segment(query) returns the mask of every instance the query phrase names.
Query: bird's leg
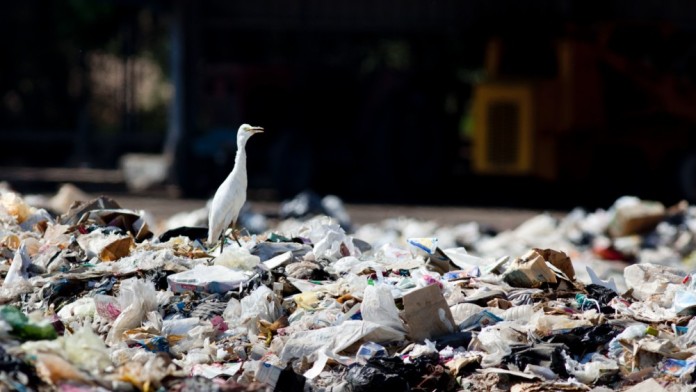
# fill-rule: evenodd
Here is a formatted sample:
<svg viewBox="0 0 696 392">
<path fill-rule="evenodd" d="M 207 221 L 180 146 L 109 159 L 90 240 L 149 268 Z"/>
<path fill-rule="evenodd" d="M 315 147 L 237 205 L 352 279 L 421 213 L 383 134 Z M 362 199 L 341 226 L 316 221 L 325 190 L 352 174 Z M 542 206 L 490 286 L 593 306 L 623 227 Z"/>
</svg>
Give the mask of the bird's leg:
<svg viewBox="0 0 696 392">
<path fill-rule="evenodd" d="M 242 247 L 242 245 L 238 239 L 236 234 L 234 230 L 233 231 L 232 233 L 233 237 L 239 246 Z"/>
<path fill-rule="evenodd" d="M 225 239 L 224 230 L 220 237 L 220 246 L 221 248 L 220 253 L 221 255 L 224 249 L 224 247 Z"/>
<path fill-rule="evenodd" d="M 235 240 L 240 247 L 242 247 L 242 245 L 238 239 L 238 238 L 235 231 L 236 223 L 235 221 L 232 226 L 232 235 Z"/>
</svg>

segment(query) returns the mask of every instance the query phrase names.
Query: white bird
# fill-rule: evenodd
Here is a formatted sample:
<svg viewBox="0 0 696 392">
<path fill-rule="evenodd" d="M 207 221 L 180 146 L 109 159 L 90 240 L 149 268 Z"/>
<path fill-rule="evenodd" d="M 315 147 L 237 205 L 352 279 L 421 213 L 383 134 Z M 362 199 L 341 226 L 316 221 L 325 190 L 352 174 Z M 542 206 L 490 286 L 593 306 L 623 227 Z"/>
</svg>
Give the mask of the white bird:
<svg viewBox="0 0 696 392">
<path fill-rule="evenodd" d="M 208 246 L 211 246 L 221 239 L 226 229 L 232 224 L 233 226 L 233 236 L 239 245 L 239 242 L 234 230 L 240 211 L 246 200 L 247 182 L 246 154 L 245 147 L 250 137 L 256 133 L 263 132 L 263 128 L 251 126 L 247 124 L 242 124 L 237 133 L 237 150 L 235 160 L 234 168 L 217 190 L 213 198 L 208 217 L 209 228 L 208 235 Z M 224 246 L 224 238 L 222 243 Z"/>
</svg>

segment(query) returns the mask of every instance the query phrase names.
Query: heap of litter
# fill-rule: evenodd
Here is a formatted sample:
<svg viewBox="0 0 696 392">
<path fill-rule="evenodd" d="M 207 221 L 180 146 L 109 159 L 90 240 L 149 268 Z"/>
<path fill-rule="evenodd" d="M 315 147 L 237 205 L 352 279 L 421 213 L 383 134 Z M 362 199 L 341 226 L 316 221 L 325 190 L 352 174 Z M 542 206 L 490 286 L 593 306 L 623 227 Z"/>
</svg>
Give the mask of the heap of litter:
<svg viewBox="0 0 696 392">
<path fill-rule="evenodd" d="M 542 214 L 509 231 L 499 233 L 469 221 L 450 228 L 402 217 L 348 229 L 351 223 L 339 199 L 331 198 L 321 212 L 341 216 L 302 214 L 297 202 L 276 227 L 240 237 L 242 247 L 229 239 L 223 247 L 207 248 L 205 228 L 183 226 L 160 233 L 146 212 L 126 210 L 108 196 L 76 203 L 60 211 L 61 202 L 54 200 L 43 210 L 11 190 L 0 190 L 0 277 L 0 389 L 86 391 L 112 390 L 301 391 L 564 391 L 682 391 L 696 386 L 696 275 L 689 272 L 696 262 L 696 209 L 684 203 L 671 207 L 630 197 L 621 198 L 611 208 L 588 213 L 578 208 L 560 220 Z"/>
</svg>

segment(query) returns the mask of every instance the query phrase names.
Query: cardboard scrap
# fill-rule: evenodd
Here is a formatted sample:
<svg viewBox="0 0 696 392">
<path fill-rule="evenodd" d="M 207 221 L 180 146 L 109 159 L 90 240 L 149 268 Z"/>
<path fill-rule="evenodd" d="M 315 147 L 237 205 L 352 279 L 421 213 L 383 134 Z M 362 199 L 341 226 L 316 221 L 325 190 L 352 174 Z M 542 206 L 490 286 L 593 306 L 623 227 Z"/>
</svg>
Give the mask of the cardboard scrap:
<svg viewBox="0 0 696 392">
<path fill-rule="evenodd" d="M 88 257 L 97 257 L 102 261 L 114 261 L 129 255 L 134 245 L 134 240 L 130 235 L 106 234 L 100 231 L 96 231 L 80 236 L 77 240 L 78 243 Z"/>
<path fill-rule="evenodd" d="M 473 365 L 477 364 L 481 362 L 481 356 L 478 354 L 472 354 L 470 353 L 461 357 L 454 358 L 446 363 L 445 365 L 448 369 L 453 375 L 458 375 L 464 369 Z"/>
<path fill-rule="evenodd" d="M 575 274 L 571 259 L 568 256 L 565 252 L 555 250 L 551 249 L 545 249 L 533 248 L 537 253 L 541 254 L 545 261 L 549 262 L 554 266 L 559 269 L 571 280 L 575 280 Z"/>
<path fill-rule="evenodd" d="M 99 255 L 100 261 L 114 261 L 126 256 L 130 254 L 131 249 L 134 245 L 134 241 L 132 237 L 129 236 L 118 239 L 110 243 L 103 248 Z"/>
<path fill-rule="evenodd" d="M 556 275 L 547 265 L 543 255 L 536 250 L 531 250 L 521 258 L 515 259 L 509 266 L 503 276 L 504 280 L 513 287 L 526 287 L 535 288 L 540 286 L 544 283 L 557 283 Z"/>
<path fill-rule="evenodd" d="M 510 308 L 514 306 L 511 302 L 501 298 L 495 298 L 487 302 L 488 307 L 493 307 L 505 310 Z"/>
<path fill-rule="evenodd" d="M 406 323 L 408 328 L 408 335 L 415 341 L 421 342 L 427 339 L 454 332 L 455 328 L 455 323 L 448 305 L 438 286 L 434 285 L 430 285 L 404 295 L 403 300 L 404 309 L 402 313 L 402 317 Z"/>
<path fill-rule="evenodd" d="M 637 234 L 651 230 L 665 217 L 666 210 L 663 204 L 658 202 L 642 201 L 638 203 L 618 206 L 614 217 L 609 227 L 609 233 L 614 237 L 619 237 L 633 234 Z"/>
</svg>

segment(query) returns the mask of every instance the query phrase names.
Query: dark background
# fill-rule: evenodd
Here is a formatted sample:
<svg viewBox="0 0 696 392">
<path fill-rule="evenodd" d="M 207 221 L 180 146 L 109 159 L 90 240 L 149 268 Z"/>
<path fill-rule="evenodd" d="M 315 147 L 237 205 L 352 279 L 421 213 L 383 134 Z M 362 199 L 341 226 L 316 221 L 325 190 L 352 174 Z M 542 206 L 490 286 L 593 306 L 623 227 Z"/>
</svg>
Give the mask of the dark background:
<svg viewBox="0 0 696 392">
<path fill-rule="evenodd" d="M 553 208 L 606 206 L 619 195 L 628 194 L 670 202 L 696 195 L 696 3 L 684 1 L 369 1 L 365 0 L 161 1 L 29 1 L 0 3 L 0 138 L 2 167 L 116 169 L 123 154 L 137 152 L 170 154 L 173 163 L 167 183 L 176 186 L 184 197 L 209 197 L 232 167 L 236 129 L 242 122 L 265 127 L 267 131 L 248 143 L 250 191 L 263 198 L 284 199 L 309 188 L 320 194 L 332 193 L 353 202 L 495 205 Z M 586 109 L 593 121 L 574 121 L 550 149 L 536 148 L 535 155 L 553 156 L 554 176 L 483 174 L 472 169 L 472 155 L 477 143 L 472 138 L 472 109 L 476 86 L 491 80 L 540 84 L 560 78 L 554 46 L 562 38 L 584 43 L 602 54 L 596 65 L 601 103 L 594 97 L 574 101 L 579 113 Z M 487 66 L 490 42 L 497 39 L 505 45 L 498 72 L 494 77 Z M 539 105 L 540 117 L 557 109 Z M 38 185 L 27 182 L 16 186 L 35 191 Z"/>
</svg>

